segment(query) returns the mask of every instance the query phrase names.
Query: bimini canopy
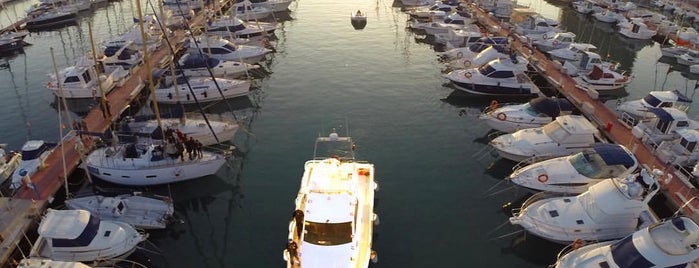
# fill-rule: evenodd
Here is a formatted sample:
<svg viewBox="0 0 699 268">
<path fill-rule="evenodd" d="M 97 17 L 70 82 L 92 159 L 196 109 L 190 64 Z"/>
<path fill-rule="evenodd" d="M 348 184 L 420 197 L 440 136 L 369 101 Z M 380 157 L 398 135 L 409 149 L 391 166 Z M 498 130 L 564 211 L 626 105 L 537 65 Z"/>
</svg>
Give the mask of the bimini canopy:
<svg viewBox="0 0 699 268">
<path fill-rule="evenodd" d="M 636 160 L 626 151 L 624 147 L 616 144 L 601 143 L 597 143 L 592 146 L 595 151 L 603 160 L 608 166 L 621 165 L 625 166 L 626 168 L 630 168 L 636 164 Z"/>
<path fill-rule="evenodd" d="M 573 106 L 567 99 L 563 98 L 538 97 L 530 101 L 529 103 L 533 110 L 537 111 L 536 112 L 545 114 L 550 117 L 556 117 L 560 115 L 561 111 L 573 111 Z"/>
</svg>

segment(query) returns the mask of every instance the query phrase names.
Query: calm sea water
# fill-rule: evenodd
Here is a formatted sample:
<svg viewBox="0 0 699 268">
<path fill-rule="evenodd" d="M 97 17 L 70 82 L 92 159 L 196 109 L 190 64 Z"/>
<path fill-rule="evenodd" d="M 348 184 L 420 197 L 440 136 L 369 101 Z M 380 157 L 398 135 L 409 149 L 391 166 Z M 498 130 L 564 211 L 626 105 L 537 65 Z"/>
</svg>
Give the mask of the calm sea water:
<svg viewBox="0 0 699 268">
<path fill-rule="evenodd" d="M 151 190 L 173 194 L 179 221 L 166 230 L 151 232 L 151 252 L 138 252 L 133 258 L 155 267 L 283 267 L 282 253 L 304 163 L 312 157 L 314 137 L 335 128 L 340 133 L 350 133 L 358 145 L 358 158 L 374 163 L 380 189 L 376 196 L 376 211 L 380 218 L 373 242 L 380 261 L 372 267 L 540 267 L 553 263 L 560 246 L 520 233 L 506 235 L 518 230 L 506 224 L 509 209 L 502 206 L 521 199 L 523 192 L 510 191 L 490 196 L 484 194 L 510 172 L 513 163 L 497 159 L 485 152 L 489 128 L 472 116 L 458 116 L 461 109 L 482 109 L 490 99 L 456 96 L 441 75 L 442 67 L 431 44 L 407 29 L 407 16 L 389 0 L 324 1 L 320 0 L 298 0 L 277 32 L 276 52 L 265 64 L 271 74 L 256 81 L 258 89 L 251 102 L 232 101 L 236 116 L 246 126 L 232 142 L 240 149 L 236 159 L 213 176 Z M 48 73 L 53 72 L 49 48 L 53 46 L 59 66 L 65 66 L 90 49 L 87 22 L 92 21 L 96 42 L 118 34 L 132 25 L 133 5 L 125 1 L 108 3 L 85 14 L 78 25 L 30 35 L 25 41 L 34 44 L 10 59 L 10 67 L 0 71 L 0 141 L 17 150 L 27 139 L 59 140 L 58 116 L 54 97 L 45 87 Z M 578 34 L 578 39 L 598 45 L 603 56 L 608 55 L 636 76 L 625 92 L 615 95 L 635 99 L 660 88 L 685 90 L 692 96 L 695 82 L 690 76 L 674 71 L 668 72 L 668 64 L 658 62 L 659 44 L 624 40 L 608 26 L 601 25 L 566 8 L 541 1 L 524 2 L 548 17 L 561 20 L 564 27 Z M 28 6 L 29 1 L 10 4 L 0 12 L 0 23 L 5 26 Z M 350 26 L 349 15 L 358 9 L 368 13 L 369 21 L 365 30 L 357 31 Z M 212 108 L 220 112 L 228 111 L 228 106 L 219 104 Z M 83 112 L 86 107 L 72 107 Z"/>
</svg>

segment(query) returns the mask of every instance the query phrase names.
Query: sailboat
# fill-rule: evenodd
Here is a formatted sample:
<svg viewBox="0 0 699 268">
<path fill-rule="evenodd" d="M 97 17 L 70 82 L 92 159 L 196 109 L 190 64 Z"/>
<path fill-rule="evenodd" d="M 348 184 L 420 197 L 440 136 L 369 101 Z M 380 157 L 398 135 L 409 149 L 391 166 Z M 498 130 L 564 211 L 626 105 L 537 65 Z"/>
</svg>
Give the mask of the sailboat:
<svg viewBox="0 0 699 268">
<path fill-rule="evenodd" d="M 156 133 L 167 129 L 179 131 L 188 137 L 191 137 L 200 142 L 205 146 L 208 146 L 232 140 L 239 127 L 233 120 L 227 120 L 223 119 L 217 120 L 212 120 L 216 116 L 211 114 L 206 115 L 207 121 L 203 117 L 198 115 L 189 113 L 173 118 L 164 118 L 160 120 L 163 128 L 159 128 L 157 120 L 152 119 L 148 116 L 127 117 L 121 131 L 134 133 L 147 134 Z"/>
</svg>

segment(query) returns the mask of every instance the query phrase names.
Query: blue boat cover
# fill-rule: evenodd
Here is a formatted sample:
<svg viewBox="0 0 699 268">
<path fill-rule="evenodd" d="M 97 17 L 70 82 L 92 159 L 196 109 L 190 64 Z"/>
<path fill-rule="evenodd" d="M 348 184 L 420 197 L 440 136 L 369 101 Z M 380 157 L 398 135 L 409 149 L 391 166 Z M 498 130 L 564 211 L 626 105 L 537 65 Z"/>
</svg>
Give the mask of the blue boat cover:
<svg viewBox="0 0 699 268">
<path fill-rule="evenodd" d="M 545 114 L 551 117 L 556 117 L 560 115 L 561 111 L 573 111 L 573 106 L 566 98 L 561 98 L 537 97 L 539 98 L 532 99 L 529 103 L 532 108 L 539 113 Z"/>
<path fill-rule="evenodd" d="M 692 99 L 687 97 L 678 90 L 674 90 L 673 93 L 675 93 L 678 97 L 678 101 L 683 102 L 691 103 L 692 101 Z"/>
<path fill-rule="evenodd" d="M 637 161 L 632 157 L 629 154 L 626 150 L 619 145 L 615 144 L 601 143 L 595 143 L 592 147 L 603 160 L 606 164 L 610 166 L 615 165 L 622 165 L 628 168 L 632 167 Z"/>
<path fill-rule="evenodd" d="M 662 108 L 649 108 L 650 112 L 654 113 L 656 116 L 658 118 L 663 121 L 674 121 L 674 117 L 664 109 Z"/>
<path fill-rule="evenodd" d="M 610 248 L 612 257 L 617 266 L 621 268 L 648 268 L 656 266 L 641 254 L 633 243 L 633 235 L 630 235 L 625 238 L 619 241 L 612 244 Z"/>
</svg>

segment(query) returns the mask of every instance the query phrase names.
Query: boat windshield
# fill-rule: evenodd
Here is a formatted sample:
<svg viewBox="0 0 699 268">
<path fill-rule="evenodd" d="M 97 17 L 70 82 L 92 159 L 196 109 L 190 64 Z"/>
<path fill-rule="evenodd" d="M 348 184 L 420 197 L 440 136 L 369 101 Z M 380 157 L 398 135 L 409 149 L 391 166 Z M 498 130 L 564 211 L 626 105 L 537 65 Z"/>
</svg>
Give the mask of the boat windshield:
<svg viewBox="0 0 699 268">
<path fill-rule="evenodd" d="M 52 238 L 52 247 L 84 247 L 89 245 L 97 235 L 99 229 L 100 223 L 99 219 L 93 215 L 90 215 L 89 221 L 82 232 L 77 238 L 73 239 L 64 239 Z"/>
<path fill-rule="evenodd" d="M 223 44 L 223 48 L 224 48 L 232 52 L 235 52 L 237 50 L 232 44 L 228 43 L 224 45 Z"/>
<path fill-rule="evenodd" d="M 490 65 L 489 63 L 478 68 L 478 70 L 483 76 L 487 76 L 492 73 L 496 71 L 497 70 Z"/>
<path fill-rule="evenodd" d="M 568 158 L 568 160 L 578 173 L 586 177 L 594 179 L 603 179 L 605 172 L 603 172 L 603 159 L 600 158 L 598 154 L 589 152 L 582 152 L 573 155 Z"/>
<path fill-rule="evenodd" d="M 326 246 L 347 244 L 352 241 L 352 222 L 336 223 L 320 223 L 305 221 L 304 224 L 304 241 L 316 245 Z"/>
<path fill-rule="evenodd" d="M 33 150 L 22 151 L 22 159 L 23 161 L 27 161 L 39 158 L 40 155 L 45 151 L 47 150 L 46 145 L 43 145 L 38 148 Z"/>
<path fill-rule="evenodd" d="M 343 160 L 350 160 L 354 159 L 353 143 L 350 137 L 338 137 L 333 136 L 329 137 L 318 137 L 316 140 L 314 154 L 314 159 L 324 159 L 332 157 L 336 157 Z"/>
<path fill-rule="evenodd" d="M 652 107 L 658 107 L 662 101 L 657 98 L 654 96 L 650 94 L 649 94 L 643 98 L 644 101 Z"/>
<path fill-rule="evenodd" d="M 539 114 L 540 113 L 533 109 L 529 103 L 525 103 L 523 107 L 523 111 L 524 111 L 529 115 L 534 116 L 538 116 Z"/>
<path fill-rule="evenodd" d="M 542 131 L 554 141 L 560 143 L 563 141 L 565 141 L 569 134 L 565 129 L 563 129 L 557 121 L 553 121 L 543 127 Z"/>
</svg>

